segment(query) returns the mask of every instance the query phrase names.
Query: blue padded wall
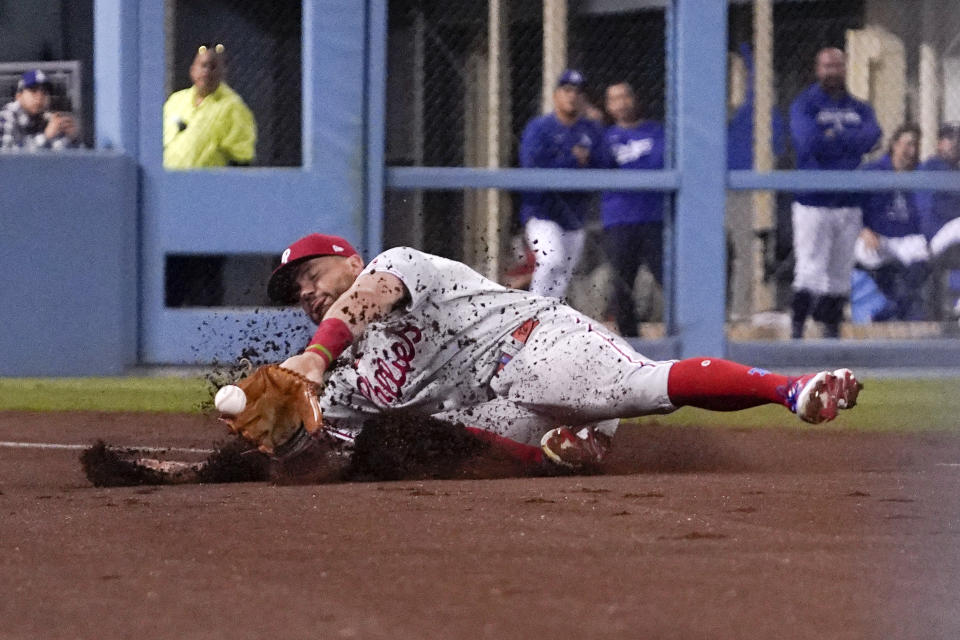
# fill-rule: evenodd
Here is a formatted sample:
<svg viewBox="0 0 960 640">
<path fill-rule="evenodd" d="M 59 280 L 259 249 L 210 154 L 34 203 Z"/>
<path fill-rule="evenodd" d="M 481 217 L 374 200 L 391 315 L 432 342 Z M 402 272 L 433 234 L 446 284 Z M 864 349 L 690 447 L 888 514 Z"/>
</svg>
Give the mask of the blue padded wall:
<svg viewBox="0 0 960 640">
<path fill-rule="evenodd" d="M 82 153 L 65 155 L 0 155 L 0 171 L 4 185 L 0 192 L 0 235 L 3 245 L 0 262 L 0 376 L 58 376 L 118 374 L 136 362 L 137 256 L 137 171 L 132 158 L 116 153 Z"/>
</svg>

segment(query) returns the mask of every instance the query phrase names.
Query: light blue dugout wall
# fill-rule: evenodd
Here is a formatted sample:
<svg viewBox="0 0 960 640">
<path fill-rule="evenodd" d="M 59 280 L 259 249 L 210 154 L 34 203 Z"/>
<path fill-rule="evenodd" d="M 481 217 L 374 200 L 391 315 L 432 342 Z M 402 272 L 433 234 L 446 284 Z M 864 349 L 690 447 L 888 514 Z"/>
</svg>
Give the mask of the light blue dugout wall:
<svg viewBox="0 0 960 640">
<path fill-rule="evenodd" d="M 136 363 L 137 235 L 136 167 L 130 157 L 114 153 L 78 152 L 46 155 L 0 153 L 0 243 L 0 328 L 0 376 L 70 376 L 120 374 Z"/>
<path fill-rule="evenodd" d="M 382 173 L 382 163 L 367 140 L 368 68 L 383 68 L 382 62 L 373 65 L 368 57 L 385 46 L 385 4 L 352 0 L 303 0 L 303 166 L 298 168 L 261 168 L 166 172 L 162 166 L 162 106 L 164 102 L 165 49 L 163 0 L 142 0 L 136 4 L 119 0 L 96 0 L 95 17 L 98 145 L 124 149 L 136 157 L 141 168 L 142 246 L 141 311 L 139 355 L 142 363 L 188 363 L 235 359 L 245 336 L 290 330 L 291 325 L 302 324 L 302 316 L 292 311 L 244 309 L 168 309 L 163 305 L 164 257 L 171 253 L 279 253 L 295 238 L 315 230 L 342 235 L 369 255 L 380 250 L 379 225 L 367 225 L 368 211 L 380 211 L 379 198 L 367 196 L 381 191 L 376 175 L 368 180 L 371 163 Z M 380 16 L 375 23 L 381 31 L 375 46 L 367 43 L 372 16 Z"/>
</svg>

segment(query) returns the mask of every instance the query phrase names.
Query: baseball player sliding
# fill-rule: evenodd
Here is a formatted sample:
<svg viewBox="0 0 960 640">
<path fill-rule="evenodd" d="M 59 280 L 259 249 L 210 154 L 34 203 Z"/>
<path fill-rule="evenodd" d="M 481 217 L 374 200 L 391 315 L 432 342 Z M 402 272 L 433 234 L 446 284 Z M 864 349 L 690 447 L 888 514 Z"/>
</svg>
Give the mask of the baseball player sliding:
<svg viewBox="0 0 960 640">
<path fill-rule="evenodd" d="M 809 424 L 833 420 L 838 410 L 853 407 L 861 387 L 850 370 L 823 371 L 794 378 L 720 359 L 707 357 L 656 362 L 633 350 L 627 342 L 558 300 L 504 288 L 463 264 L 405 247 L 389 249 L 366 264 L 352 246 L 341 237 L 313 234 L 297 240 L 285 250 L 268 286 L 274 300 L 299 304 L 318 328 L 306 349 L 279 365 L 269 365 L 240 383 L 240 403 L 225 400 L 236 387 L 222 389 L 216 401 L 226 423 L 266 452 L 282 457 L 300 449 L 305 441 L 328 440 L 353 441 L 366 419 L 381 411 L 402 410 L 465 426 L 472 433 L 515 458 L 530 464 L 554 464 L 576 469 L 598 464 L 608 452 L 619 418 L 671 412 L 685 405 L 728 412 L 770 403 L 782 404 Z"/>
</svg>

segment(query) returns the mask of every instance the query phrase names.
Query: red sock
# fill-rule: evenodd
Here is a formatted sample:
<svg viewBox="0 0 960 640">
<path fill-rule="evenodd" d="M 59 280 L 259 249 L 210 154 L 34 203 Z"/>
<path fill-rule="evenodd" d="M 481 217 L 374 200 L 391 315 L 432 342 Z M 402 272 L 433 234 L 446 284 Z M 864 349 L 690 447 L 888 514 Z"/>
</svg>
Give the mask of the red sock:
<svg viewBox="0 0 960 640">
<path fill-rule="evenodd" d="M 731 361 L 713 358 L 692 358 L 676 362 L 670 370 L 668 380 L 668 394 L 672 403 L 677 406 L 691 406 L 718 411 L 733 411 L 771 403 L 787 405 L 787 389 L 793 379 L 758 368 L 750 367 Z"/>
</svg>

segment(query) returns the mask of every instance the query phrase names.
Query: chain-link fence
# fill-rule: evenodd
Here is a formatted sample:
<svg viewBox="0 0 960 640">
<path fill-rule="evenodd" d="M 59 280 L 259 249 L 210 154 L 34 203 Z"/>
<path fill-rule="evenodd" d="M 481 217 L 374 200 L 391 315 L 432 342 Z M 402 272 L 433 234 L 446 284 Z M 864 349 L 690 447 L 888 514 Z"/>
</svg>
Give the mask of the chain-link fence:
<svg viewBox="0 0 960 640">
<path fill-rule="evenodd" d="M 301 164 L 301 106 L 302 102 L 301 43 L 301 2 L 297 0 L 279 0 L 267 3 L 256 0 L 167 0 L 167 94 L 190 86 L 189 68 L 201 43 L 224 44 L 227 69 L 225 80 L 241 97 L 252 111 L 257 124 L 258 135 L 254 165 L 261 166 L 297 166 Z"/>
<path fill-rule="evenodd" d="M 387 150 L 390 164 L 420 166 L 488 166 L 480 138 L 490 135 L 485 127 L 496 126 L 495 135 L 506 140 L 499 166 L 517 166 L 517 149 L 524 126 L 533 118 L 551 109 L 549 95 L 558 74 L 567 66 L 582 71 L 587 78 L 586 99 L 602 111 L 604 87 L 624 80 L 634 85 L 642 117 L 663 120 L 665 108 L 665 29 L 663 8 L 629 8 L 646 3 L 622 3 L 627 9 L 573 12 L 573 3 L 560 23 L 545 14 L 543 1 L 502 1 L 497 50 L 492 50 L 490 39 L 497 26 L 490 24 L 488 2 L 424 0 L 393 0 L 389 6 L 388 103 L 391 108 L 388 124 Z M 487 114 L 490 57 L 501 56 L 501 114 Z M 553 69 L 545 69 L 545 46 L 561 48 Z M 551 40 L 548 33 L 562 32 Z"/>
<path fill-rule="evenodd" d="M 254 0 L 166 0 L 167 67 L 166 94 L 191 86 L 189 70 L 201 44 L 223 44 L 226 69 L 223 79 L 243 100 L 253 113 L 258 128 L 253 166 L 300 166 L 302 157 L 301 126 L 302 119 L 301 4 L 300 0 L 282 0 L 266 3 Z M 278 259 L 273 255 L 249 254 L 233 255 L 169 255 L 165 265 L 165 304 L 170 307 L 263 306 L 272 304 L 266 296 L 266 280 Z"/>
<path fill-rule="evenodd" d="M 416 0 L 390 1 L 387 147 L 388 163 L 395 166 L 518 167 L 518 147 L 525 125 L 550 109 L 555 77 L 565 67 L 578 68 L 588 78 L 584 94 L 598 118 L 604 117 L 604 88 L 623 79 L 633 84 L 641 117 L 666 123 L 668 165 L 672 132 L 668 119 L 665 2 L 632 1 L 604 2 L 490 0 L 483 2 Z M 919 159 L 936 154 L 938 128 L 945 121 L 960 120 L 960 8 L 947 0 L 735 0 L 729 3 L 729 83 L 728 168 L 762 171 L 799 168 L 789 118 L 791 102 L 817 80 L 813 66 L 819 50 L 833 46 L 846 52 L 845 84 L 851 94 L 871 103 L 884 134 L 872 151 L 863 154 L 864 162 L 879 158 L 889 147 L 891 133 L 906 121 L 920 124 Z M 784 312 L 790 305 L 794 260 L 791 215 L 794 193 L 731 191 L 727 205 L 729 318 L 737 322 L 768 312 Z M 495 195 L 478 190 L 387 193 L 386 244 L 410 244 L 482 266 L 492 212 L 517 246 L 519 193 Z M 609 264 L 602 243 L 594 202 L 580 277 L 589 279 Z"/>
<path fill-rule="evenodd" d="M 525 127 L 535 118 L 554 109 L 552 98 L 558 77 L 565 68 L 575 68 L 585 75 L 582 116 L 609 123 L 609 116 L 604 113 L 604 90 L 610 85 L 629 81 L 635 93 L 638 118 L 663 122 L 665 114 L 665 12 L 662 3 L 637 2 L 609 3 L 602 7 L 578 2 L 493 0 L 485 2 L 422 0 L 395 0 L 389 3 L 387 162 L 395 166 L 519 167 L 520 143 Z M 491 194 L 478 190 L 436 192 L 388 192 L 384 238 L 387 245 L 408 244 L 483 267 L 489 250 L 491 211 L 501 227 L 495 230 L 510 248 L 499 272 L 523 273 L 526 257 L 518 215 L 520 193 Z M 596 308 L 602 316 L 607 276 L 596 199 L 588 216 L 586 246 L 570 296 L 580 308 Z M 661 305 L 657 300 L 649 314 L 659 318 Z"/>
<path fill-rule="evenodd" d="M 861 167 L 904 170 L 929 168 L 937 163 L 938 133 L 945 122 L 960 119 L 960 4 L 939 1 L 893 2 L 882 0 L 756 0 L 731 4 L 729 12 L 730 49 L 728 156 L 730 169 L 828 169 Z M 790 331 L 789 316 L 798 314 L 793 290 L 805 285 L 794 278 L 798 245 L 792 221 L 794 203 L 812 200 L 803 194 L 731 191 L 726 205 L 730 264 L 729 309 L 732 320 L 776 326 L 779 335 Z M 881 266 L 864 264 L 863 243 L 892 232 L 901 244 L 903 235 L 932 235 L 917 193 L 897 192 L 861 196 L 855 204 L 863 209 L 865 237 L 858 240 L 850 293 L 844 292 L 846 333 L 856 333 L 873 320 L 938 320 L 944 318 L 956 296 L 948 268 L 930 259 L 931 278 L 910 288 L 923 290 L 922 301 L 908 304 L 883 296 L 888 270 L 902 259 L 890 259 Z M 817 86 L 829 95 L 829 69 L 817 69 L 818 54 L 828 48 L 841 49 L 846 68 L 841 70 L 840 87 L 872 107 L 882 134 L 870 149 L 847 146 L 830 158 L 811 152 L 812 134 L 804 129 L 799 104 L 805 104 L 821 120 L 846 109 L 842 104 L 818 98 Z M 918 125 L 920 132 L 912 159 L 892 160 L 892 136 L 906 124 Z M 889 325 L 872 329 L 877 336 L 914 337 L 941 330 L 917 324 L 906 331 Z M 945 208 L 960 209 L 956 201 L 944 196 Z M 889 216 L 904 217 L 894 231 Z M 824 199 L 827 204 L 844 199 L 842 194 Z M 792 119 L 790 106 L 799 105 Z M 913 267 L 901 265 L 905 274 Z"/>
</svg>

